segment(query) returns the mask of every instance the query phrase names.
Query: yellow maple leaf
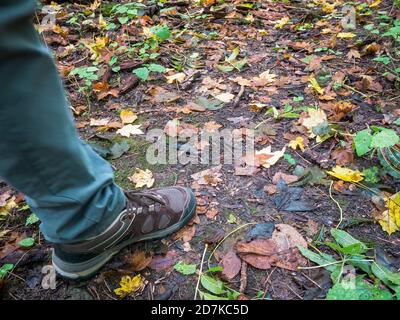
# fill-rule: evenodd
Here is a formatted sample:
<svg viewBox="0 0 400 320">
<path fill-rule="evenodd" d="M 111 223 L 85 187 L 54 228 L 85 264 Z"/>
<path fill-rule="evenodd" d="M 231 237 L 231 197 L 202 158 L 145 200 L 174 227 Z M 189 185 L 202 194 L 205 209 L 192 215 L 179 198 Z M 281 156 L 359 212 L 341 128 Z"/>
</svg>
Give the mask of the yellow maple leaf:
<svg viewBox="0 0 400 320">
<path fill-rule="evenodd" d="M 294 150 L 296 150 L 298 146 L 299 148 L 303 153 L 305 149 L 304 145 L 304 141 L 303 137 L 299 136 L 295 138 L 297 139 L 291 140 L 288 144 L 288 146 Z"/>
<path fill-rule="evenodd" d="M 309 80 L 309 82 L 312 88 L 320 95 L 324 94 L 324 90 L 321 87 L 318 82 L 314 77 L 310 77 Z"/>
<path fill-rule="evenodd" d="M 123 109 L 120 113 L 120 117 L 123 124 L 129 124 L 133 123 L 137 118 L 137 115 L 133 112 L 132 111 L 127 109 Z"/>
<path fill-rule="evenodd" d="M 385 211 L 380 215 L 380 219 L 378 221 L 384 231 L 386 231 L 389 235 L 399 230 L 400 224 L 400 191 L 390 197 L 386 198 L 386 207 L 389 209 Z"/>
<path fill-rule="evenodd" d="M 136 188 L 140 188 L 146 186 L 149 188 L 153 186 L 155 180 L 153 176 L 153 174 L 149 169 L 143 170 L 136 168 L 135 172 L 132 176 L 128 177 L 129 180 L 134 183 Z"/>
<path fill-rule="evenodd" d="M 136 292 L 143 289 L 145 285 L 144 279 L 142 278 L 140 274 L 138 274 L 138 275 L 132 278 L 130 276 L 126 276 L 122 277 L 120 283 L 119 282 L 120 287 L 114 290 L 114 293 L 120 297 L 124 297 L 129 294 Z"/>
<path fill-rule="evenodd" d="M 332 169 L 332 171 L 327 171 L 328 174 L 346 182 L 356 182 L 356 183 L 361 181 L 364 179 L 362 173 L 356 170 L 352 170 L 344 167 L 337 166 Z"/>
</svg>

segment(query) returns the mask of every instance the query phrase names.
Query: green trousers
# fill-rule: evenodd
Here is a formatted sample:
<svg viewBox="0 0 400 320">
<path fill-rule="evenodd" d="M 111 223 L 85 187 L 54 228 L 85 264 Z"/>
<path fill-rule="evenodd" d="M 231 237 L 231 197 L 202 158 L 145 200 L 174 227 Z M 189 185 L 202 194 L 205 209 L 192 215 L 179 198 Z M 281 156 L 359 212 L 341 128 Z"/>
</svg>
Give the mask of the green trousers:
<svg viewBox="0 0 400 320">
<path fill-rule="evenodd" d="M 78 241 L 92 236 L 104 230 L 123 209 L 125 205 L 125 198 L 121 189 L 115 184 L 112 170 L 109 164 L 95 153 L 90 147 L 79 139 L 63 89 L 62 83 L 50 52 L 42 42 L 33 25 L 35 0 L 0 0 L 0 177 L 15 188 L 24 193 L 31 209 L 41 219 L 41 230 L 47 240 L 57 243 Z"/>
</svg>

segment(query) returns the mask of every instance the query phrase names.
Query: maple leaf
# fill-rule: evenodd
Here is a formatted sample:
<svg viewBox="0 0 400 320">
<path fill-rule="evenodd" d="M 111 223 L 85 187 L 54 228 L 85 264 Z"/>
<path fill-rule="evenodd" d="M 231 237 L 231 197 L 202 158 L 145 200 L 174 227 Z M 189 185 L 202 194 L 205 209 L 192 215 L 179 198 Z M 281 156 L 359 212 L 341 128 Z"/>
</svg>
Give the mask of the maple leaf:
<svg viewBox="0 0 400 320">
<path fill-rule="evenodd" d="M 155 180 L 153 176 L 153 174 L 149 169 L 143 170 L 136 168 L 135 173 L 131 176 L 127 178 L 132 182 L 135 183 L 135 188 L 141 188 L 145 186 L 149 188 L 153 186 Z"/>
<path fill-rule="evenodd" d="M 276 151 L 272 152 L 271 146 L 268 146 L 262 150 L 256 151 L 255 155 L 256 161 L 259 161 L 260 165 L 266 168 L 269 168 L 278 162 L 279 159 L 282 158 L 286 150 L 286 147 L 279 151 Z"/>
<path fill-rule="evenodd" d="M 129 124 L 116 131 L 116 133 L 122 136 L 129 137 L 132 135 L 140 135 L 145 133 L 140 129 L 141 125 L 135 125 Z"/>
<path fill-rule="evenodd" d="M 120 287 L 114 290 L 114 293 L 121 298 L 133 293 L 143 290 L 146 284 L 144 278 L 142 278 L 140 274 L 139 274 L 134 277 L 126 276 L 122 277 L 119 283 Z"/>
<path fill-rule="evenodd" d="M 137 118 L 137 115 L 133 112 L 131 110 L 125 109 L 120 112 L 120 117 L 123 124 L 130 124 L 134 122 Z"/>
<path fill-rule="evenodd" d="M 304 144 L 304 138 L 300 136 L 299 136 L 295 138 L 297 139 L 291 140 L 288 144 L 288 146 L 294 150 L 296 150 L 298 146 L 299 148 L 303 153 L 305 149 Z"/>
<path fill-rule="evenodd" d="M 400 224 L 400 192 L 399 192 L 389 197 L 385 197 L 387 210 L 376 216 L 375 217 L 378 221 L 384 231 L 388 233 L 389 235 L 399 230 Z"/>
<path fill-rule="evenodd" d="M 327 171 L 328 174 L 346 182 L 355 182 L 355 183 L 359 182 L 363 180 L 363 173 L 362 173 L 358 171 L 338 166 L 337 166 L 332 169 L 332 171 Z"/>
<path fill-rule="evenodd" d="M 318 109 L 308 108 L 307 112 L 309 117 L 302 119 L 301 124 L 305 127 L 307 128 L 311 138 L 318 136 L 318 135 L 313 132 L 313 129 L 325 124 L 328 124 L 327 117 L 325 113 L 322 109 Z"/>
</svg>

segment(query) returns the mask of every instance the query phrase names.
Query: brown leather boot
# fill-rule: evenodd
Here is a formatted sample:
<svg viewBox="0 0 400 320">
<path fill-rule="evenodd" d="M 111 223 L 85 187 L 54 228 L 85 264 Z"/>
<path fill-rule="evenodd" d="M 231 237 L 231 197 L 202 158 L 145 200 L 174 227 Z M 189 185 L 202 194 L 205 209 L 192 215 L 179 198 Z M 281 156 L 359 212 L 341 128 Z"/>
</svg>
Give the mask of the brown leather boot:
<svg viewBox="0 0 400 320">
<path fill-rule="evenodd" d="M 175 232 L 187 224 L 194 215 L 196 207 L 196 199 L 191 189 L 180 187 L 169 187 L 139 192 L 125 192 L 126 198 L 126 207 L 104 232 L 92 238 L 81 242 L 64 244 L 55 244 L 52 258 L 55 269 L 62 277 L 70 279 L 78 279 L 87 278 L 93 275 L 108 261 L 125 246 L 142 241 L 161 239 Z"/>
</svg>

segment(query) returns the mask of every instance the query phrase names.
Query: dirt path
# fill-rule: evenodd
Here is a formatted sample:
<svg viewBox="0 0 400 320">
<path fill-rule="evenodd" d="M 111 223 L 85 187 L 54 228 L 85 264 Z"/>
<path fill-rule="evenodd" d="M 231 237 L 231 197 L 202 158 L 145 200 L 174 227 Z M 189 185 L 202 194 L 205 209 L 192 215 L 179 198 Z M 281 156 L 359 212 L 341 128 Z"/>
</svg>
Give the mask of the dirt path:
<svg viewBox="0 0 400 320">
<path fill-rule="evenodd" d="M 337 165 L 360 170 L 380 165 L 377 157 L 357 157 L 352 147 L 353 134 L 375 124 L 397 130 L 399 91 L 396 75 L 383 74 L 393 67 L 372 59 L 394 53 L 388 39 L 371 32 L 367 25 L 390 24 L 399 14 L 390 1 L 383 1 L 375 7 L 364 1 L 366 8 L 358 8 L 356 29 L 344 30 L 340 21 L 344 16 L 341 5 L 331 9 L 323 0 L 309 7 L 302 2 L 228 1 L 218 6 L 207 0 L 210 6 L 181 1 L 167 1 L 164 7 L 148 4 L 129 16 L 121 4 L 104 2 L 99 7 L 67 4 L 52 8 L 57 12 L 57 27 L 43 27 L 42 35 L 55 54 L 60 71 L 63 75 L 81 136 L 108 157 L 115 170 L 116 180 L 121 186 L 131 189 L 136 185 L 130 180 L 136 168 L 152 171 L 156 187 L 174 184 L 194 187 L 199 203 L 198 214 L 190 226 L 171 238 L 158 243 L 149 243 L 125 249 L 94 278 L 84 283 L 65 282 L 58 278 L 56 290 L 43 289 L 42 284 L 42 266 L 50 264 L 50 248 L 39 234 L 38 223 L 24 225 L 30 210 L 22 210 L 23 198 L 3 183 L 0 192 L 17 196 L 18 206 L 0 221 L 0 230 L 11 230 L 0 238 L 0 263 L 13 263 L 15 267 L 7 276 L 1 289 L 3 299 L 118 299 L 114 291 L 123 276 L 141 275 L 144 287 L 124 299 L 193 299 L 201 260 L 207 243 L 206 261 L 218 243 L 232 233 L 215 251 L 209 265 L 215 266 L 229 254 L 237 255 L 237 243 L 246 239 L 253 225 L 243 226 L 249 223 L 272 223 L 292 226 L 308 244 L 331 239 L 330 229 L 338 225 L 340 217 L 339 205 L 343 213 L 342 229 L 394 259 L 396 268 L 400 251 L 397 233 L 390 236 L 374 220 L 375 207 L 368 192 L 347 182 L 336 182 L 330 187 L 331 178 L 324 173 Z M 239 131 L 257 125 L 255 150 L 262 150 L 271 144 L 273 152 L 285 149 L 285 155 L 268 168 L 256 164 L 249 175 L 239 175 L 240 165 L 222 163 L 221 168 L 211 164 L 147 164 L 146 151 L 149 144 L 141 134 L 125 138 L 116 132 L 130 121 L 120 117 L 121 110 L 131 110 L 139 117 L 133 122 L 145 132 L 158 128 L 172 136 L 173 129 L 193 135 L 198 131 L 227 129 Z M 256 268 L 242 261 L 240 273 L 225 282 L 227 287 L 238 292 L 242 286 L 241 299 L 322 299 L 332 284 L 324 269 L 289 270 L 273 264 L 268 268 Z M 312 106 L 320 106 L 336 133 L 320 143 L 309 132 L 303 122 Z M 298 185 L 299 198 L 292 199 L 287 186 L 279 186 L 279 177 L 296 180 L 305 168 L 316 168 L 312 175 Z M 375 186 L 397 191 L 397 182 L 387 174 Z M 184 266 L 195 264 L 198 272 L 186 276 L 173 268 L 179 262 Z M 130 147 L 121 154 L 110 154 L 109 146 L 124 142 Z M 35 245 L 26 250 L 17 246 L 17 240 L 33 236 Z M 304 145 L 291 148 L 288 144 L 299 137 Z M 191 175 L 211 168 L 215 169 L 201 178 Z M 90 66 L 94 66 L 97 79 L 90 79 Z M 147 80 L 140 80 L 147 72 L 151 72 Z M 224 279 L 217 271 L 212 277 Z M 82 68 L 73 77 L 73 69 Z M 268 162 L 269 156 L 257 160 Z M 332 249 L 323 247 L 326 252 L 332 253 Z M 45 15 L 39 10 L 39 20 Z M 203 271 L 210 267 L 204 262 Z M 186 143 L 181 139 L 178 148 Z"/>
</svg>

